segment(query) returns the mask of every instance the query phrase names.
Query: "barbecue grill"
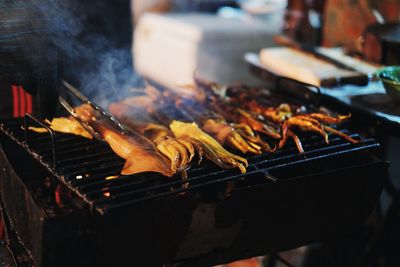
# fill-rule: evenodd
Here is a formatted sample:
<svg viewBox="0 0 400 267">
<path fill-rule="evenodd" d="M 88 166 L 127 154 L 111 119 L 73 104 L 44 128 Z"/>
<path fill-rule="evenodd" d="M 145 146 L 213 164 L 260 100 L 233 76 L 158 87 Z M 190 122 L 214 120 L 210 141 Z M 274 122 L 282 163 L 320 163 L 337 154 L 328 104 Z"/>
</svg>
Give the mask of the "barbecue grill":
<svg viewBox="0 0 400 267">
<path fill-rule="evenodd" d="M 194 167 L 188 172 L 189 186 L 185 187 L 180 177 L 169 178 L 153 173 L 147 173 L 128 176 L 119 176 L 124 160 L 115 155 L 109 147 L 101 142 L 66 134 L 54 133 L 50 128 L 46 134 L 39 134 L 25 130 L 30 126 L 47 127 L 28 114 L 24 119 L 5 120 L 0 122 L 1 158 L 1 195 L 5 213 L 9 217 L 11 226 L 35 266 L 122 266 L 128 263 L 137 266 L 158 266 L 169 264 L 176 266 L 206 266 L 287 249 L 318 241 L 333 241 L 346 235 L 363 222 L 372 209 L 383 187 L 387 164 L 378 158 L 379 144 L 372 139 L 362 139 L 358 144 L 352 144 L 335 136 L 330 136 L 330 144 L 326 145 L 319 136 L 306 136 L 303 142 L 305 153 L 298 154 L 294 145 L 274 153 L 248 157 L 249 165 L 247 173 L 242 174 L 237 170 L 223 170 L 206 163 Z M 352 134 L 352 138 L 361 138 L 356 134 Z"/>
</svg>

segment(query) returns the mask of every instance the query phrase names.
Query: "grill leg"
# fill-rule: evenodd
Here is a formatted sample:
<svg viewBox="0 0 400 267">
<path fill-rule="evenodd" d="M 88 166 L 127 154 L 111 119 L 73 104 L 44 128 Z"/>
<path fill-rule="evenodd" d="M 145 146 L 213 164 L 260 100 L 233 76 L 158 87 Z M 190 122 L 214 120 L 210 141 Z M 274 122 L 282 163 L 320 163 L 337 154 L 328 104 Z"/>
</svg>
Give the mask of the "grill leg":
<svg viewBox="0 0 400 267">
<path fill-rule="evenodd" d="M 13 231 L 11 227 L 10 222 L 4 208 L 2 201 L 0 199 L 0 209 L 1 221 L 3 228 L 4 233 L 3 238 L 0 242 L 0 267 L 35 267 L 27 255 L 25 250 L 22 246 L 18 241 L 18 239 Z"/>
</svg>

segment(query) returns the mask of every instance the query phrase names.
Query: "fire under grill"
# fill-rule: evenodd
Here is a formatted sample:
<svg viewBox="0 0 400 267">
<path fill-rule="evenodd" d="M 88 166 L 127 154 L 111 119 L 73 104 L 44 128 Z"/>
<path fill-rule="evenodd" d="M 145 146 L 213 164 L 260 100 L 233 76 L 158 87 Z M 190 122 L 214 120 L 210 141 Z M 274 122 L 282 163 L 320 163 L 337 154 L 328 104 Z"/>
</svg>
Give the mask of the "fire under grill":
<svg viewBox="0 0 400 267">
<path fill-rule="evenodd" d="M 4 205 L 13 226 L 37 266 L 86 266 L 93 264 L 97 266 L 109 266 L 132 262 L 139 266 L 158 266 L 170 262 L 178 266 L 205 266 L 290 248 L 317 241 L 333 240 L 348 233 L 368 216 L 383 186 L 387 165 L 377 157 L 378 143 L 372 139 L 363 139 L 357 144 L 350 143 L 336 136 L 330 136 L 328 146 L 319 136 L 311 135 L 302 138 L 305 153 L 298 153 L 296 147 L 292 144 L 274 153 L 252 156 L 248 157 L 249 167 L 244 175 L 235 169 L 224 170 L 206 162 L 193 166 L 188 172 L 189 186 L 185 187 L 181 177 L 168 178 L 154 173 L 148 173 L 126 176 L 119 175 L 124 162 L 104 143 L 66 134 L 55 133 L 49 129 L 48 133 L 40 134 L 23 130 L 31 125 L 36 126 L 39 122 L 29 116 L 24 119 L 5 120 L 0 123 L 1 140 L 4 152 L 3 169 L 1 185 Z M 57 212 L 60 204 L 60 191 L 56 190 L 56 204 L 50 208 L 43 203 L 45 198 L 32 189 L 32 180 L 42 172 L 53 182 L 59 183 L 62 187 L 63 197 L 78 200 L 69 206 L 68 212 Z M 21 188 L 33 195 L 32 200 L 16 204 L 18 193 L 12 195 L 9 190 L 16 190 L 16 182 L 9 182 L 11 176 L 18 176 L 26 166 L 21 160 L 25 158 L 37 163 L 37 170 L 27 175 L 32 177 L 27 181 L 22 178 Z M 354 139 L 361 139 L 357 134 L 350 134 Z M 64 257 L 63 263 L 58 262 L 59 257 Z M 37 215 L 38 211 L 45 210 L 43 214 Z M 65 259 L 66 250 L 70 256 Z"/>
</svg>

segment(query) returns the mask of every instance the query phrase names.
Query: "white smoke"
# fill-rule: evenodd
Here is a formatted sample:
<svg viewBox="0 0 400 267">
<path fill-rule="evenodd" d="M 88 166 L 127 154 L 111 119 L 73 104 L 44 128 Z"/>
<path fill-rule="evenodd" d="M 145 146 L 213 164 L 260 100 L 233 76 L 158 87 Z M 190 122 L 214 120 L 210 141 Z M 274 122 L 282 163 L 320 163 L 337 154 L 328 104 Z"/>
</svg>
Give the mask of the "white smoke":
<svg viewBox="0 0 400 267">
<path fill-rule="evenodd" d="M 77 87 L 87 96 L 105 107 L 112 101 L 115 101 L 127 96 L 129 88 L 141 85 L 141 79 L 134 73 L 130 46 L 132 33 L 128 29 L 132 28 L 130 24 L 131 20 L 129 11 L 130 0 L 110 0 L 106 1 L 94 0 L 90 1 L 72 0 L 0 0 L 0 4 L 12 5 L 31 6 L 35 11 L 43 29 L 37 31 L 41 38 L 48 38 L 51 44 L 48 49 L 58 49 L 63 68 L 59 79 L 66 79 Z M 118 5 L 122 7 L 126 6 L 126 13 L 121 14 L 122 8 L 118 10 L 114 8 Z M 31 24 L 36 23 L 36 18 L 31 18 Z M 128 36 L 117 36 L 123 34 Z"/>
</svg>

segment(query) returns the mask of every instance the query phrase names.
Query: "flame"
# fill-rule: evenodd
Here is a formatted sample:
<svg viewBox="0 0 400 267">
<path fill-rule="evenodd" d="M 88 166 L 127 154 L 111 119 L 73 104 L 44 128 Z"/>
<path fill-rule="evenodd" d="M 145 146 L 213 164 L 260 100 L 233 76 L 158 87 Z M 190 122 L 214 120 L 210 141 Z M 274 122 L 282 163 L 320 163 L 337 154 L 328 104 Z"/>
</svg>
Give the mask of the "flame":
<svg viewBox="0 0 400 267">
<path fill-rule="evenodd" d="M 104 179 L 107 180 L 111 180 L 116 179 L 120 177 L 119 175 L 111 175 L 113 176 L 108 176 Z"/>
</svg>

